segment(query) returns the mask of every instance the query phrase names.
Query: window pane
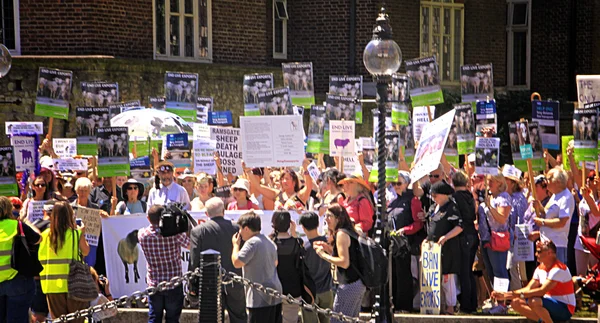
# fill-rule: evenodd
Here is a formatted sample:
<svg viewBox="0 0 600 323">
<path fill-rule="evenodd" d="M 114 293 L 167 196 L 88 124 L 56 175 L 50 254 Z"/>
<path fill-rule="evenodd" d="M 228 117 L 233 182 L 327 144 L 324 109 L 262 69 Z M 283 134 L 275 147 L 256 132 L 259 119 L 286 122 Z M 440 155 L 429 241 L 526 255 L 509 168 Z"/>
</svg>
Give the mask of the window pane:
<svg viewBox="0 0 600 323">
<path fill-rule="evenodd" d="M 430 41 L 429 34 L 429 15 L 430 11 L 429 7 L 422 7 L 421 13 L 422 15 L 422 22 L 421 31 L 422 35 L 421 52 L 421 56 L 427 56 L 430 50 L 429 45 L 429 39 Z"/>
<path fill-rule="evenodd" d="M 193 31 L 194 29 L 194 18 L 192 17 L 185 17 L 184 23 L 185 43 L 185 56 L 188 57 L 194 57 L 194 43 L 193 45 L 194 39 Z"/>
<path fill-rule="evenodd" d="M 527 12 L 528 4 L 526 3 L 520 3 L 516 4 L 513 4 L 514 8 L 513 13 L 513 25 L 526 25 L 527 23 Z"/>
<path fill-rule="evenodd" d="M 283 21 L 278 19 L 275 19 L 274 30 L 274 51 L 277 53 L 283 53 Z"/>
<path fill-rule="evenodd" d="M 436 55 L 439 61 L 439 54 L 438 56 L 440 44 L 440 37 L 434 35 L 432 39 L 433 40 L 432 45 L 432 49 L 430 55 Z"/>
<path fill-rule="evenodd" d="M 458 9 L 455 9 L 454 14 L 454 36 L 453 40 L 454 44 L 453 48 L 454 52 L 454 73 L 453 80 L 460 80 L 460 68 L 462 56 L 462 30 L 463 26 L 462 25 L 462 10 Z"/>
<path fill-rule="evenodd" d="M 527 46 L 527 32 L 514 32 L 513 35 L 513 85 L 526 85 Z"/>
<path fill-rule="evenodd" d="M 275 6 L 277 17 L 277 18 L 282 19 L 288 19 L 288 15 L 286 5 L 283 1 L 276 1 L 275 4 L 277 6 Z"/>
<path fill-rule="evenodd" d="M 443 44 L 442 61 L 440 65 L 441 66 L 442 80 L 451 80 L 450 73 L 450 63 L 451 65 L 450 56 L 450 39 L 448 36 L 444 36 L 443 39 Z"/>
<path fill-rule="evenodd" d="M 155 20 L 156 24 L 156 50 L 157 54 L 166 55 L 165 22 L 165 5 L 164 0 L 156 0 L 156 9 L 155 7 L 156 16 Z"/>
<path fill-rule="evenodd" d="M 433 8 L 433 28 L 432 26 L 433 31 L 431 31 L 435 34 L 439 34 L 440 32 L 440 8 Z"/>
<path fill-rule="evenodd" d="M 450 13 L 451 13 L 450 9 L 444 9 L 444 34 L 446 35 L 450 35 L 451 29 L 451 24 Z"/>
<path fill-rule="evenodd" d="M 2 43 L 9 49 L 15 49 L 15 34 L 14 23 L 15 25 L 14 17 L 14 13 L 13 0 L 2 0 Z"/>
<path fill-rule="evenodd" d="M 173 56 L 180 56 L 179 37 L 180 39 L 179 17 L 180 16 L 171 16 L 170 19 L 170 32 L 171 30 L 170 37 L 171 44 L 170 48 L 171 54 Z"/>
<path fill-rule="evenodd" d="M 188 14 L 193 14 L 193 0 L 185 0 L 185 13 Z"/>
<path fill-rule="evenodd" d="M 198 36 L 199 56 L 202 57 L 208 57 L 208 27 L 207 4 L 207 0 L 199 0 L 199 38 Z"/>
<path fill-rule="evenodd" d="M 173 13 L 178 13 L 179 11 L 179 0 L 170 0 L 170 12 Z"/>
</svg>

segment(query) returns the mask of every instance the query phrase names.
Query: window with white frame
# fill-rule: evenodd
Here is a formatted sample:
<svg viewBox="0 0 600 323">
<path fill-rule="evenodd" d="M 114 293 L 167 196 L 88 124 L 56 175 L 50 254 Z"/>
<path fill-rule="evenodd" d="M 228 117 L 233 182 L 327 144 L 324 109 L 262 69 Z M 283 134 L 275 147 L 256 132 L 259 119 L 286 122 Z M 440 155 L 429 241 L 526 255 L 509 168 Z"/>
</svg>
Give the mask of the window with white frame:
<svg viewBox="0 0 600 323">
<path fill-rule="evenodd" d="M 287 4 L 287 0 L 273 0 L 273 57 L 276 58 L 287 59 L 287 24 L 288 18 Z"/>
<path fill-rule="evenodd" d="M 507 86 L 529 88 L 530 76 L 530 63 L 531 7 L 531 0 L 507 0 Z"/>
<path fill-rule="evenodd" d="M 2 20 L 0 35 L 0 42 L 8 48 L 12 54 L 20 54 L 20 46 L 19 23 L 19 0 L 1 0 L 0 5 L 0 9 Z"/>
<path fill-rule="evenodd" d="M 420 2 L 420 56 L 422 57 L 435 55 L 439 66 L 439 70 L 442 84 L 455 83 L 459 82 L 460 78 L 460 66 L 463 65 L 464 15 L 464 0 L 429 0 Z"/>
<path fill-rule="evenodd" d="M 210 61 L 212 57 L 211 5 L 211 0 L 153 0 L 154 12 L 154 19 L 155 59 L 161 59 Z"/>
</svg>

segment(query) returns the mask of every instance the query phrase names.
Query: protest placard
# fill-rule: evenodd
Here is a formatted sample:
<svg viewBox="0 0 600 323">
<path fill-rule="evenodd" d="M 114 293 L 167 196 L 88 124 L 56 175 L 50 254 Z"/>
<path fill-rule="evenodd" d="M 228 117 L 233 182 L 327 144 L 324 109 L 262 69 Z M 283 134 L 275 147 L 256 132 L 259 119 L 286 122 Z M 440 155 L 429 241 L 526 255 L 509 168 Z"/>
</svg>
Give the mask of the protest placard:
<svg viewBox="0 0 600 323">
<path fill-rule="evenodd" d="M 213 98 L 211 97 L 199 96 L 197 98 L 197 103 L 196 108 L 197 106 L 196 122 L 201 123 L 207 124 L 208 122 L 208 117 L 211 111 L 212 111 L 213 103 Z"/>
<path fill-rule="evenodd" d="M 327 122 L 325 114 L 325 107 L 318 105 L 312 105 L 310 113 L 308 131 L 307 145 L 306 150 L 307 152 L 316 154 L 321 152 L 321 146 L 323 145 L 324 139 L 325 126 Z"/>
<path fill-rule="evenodd" d="M 517 126 L 515 122 L 509 122 L 509 134 L 511 153 L 514 166 L 526 173 L 528 170 L 527 160 L 523 158 L 520 152 Z M 531 162 L 533 171 L 541 171 L 545 170 L 545 161 L 543 158 L 543 150 L 542 150 L 538 139 L 534 139 L 535 144 L 532 144 L 532 155 Z M 534 138 L 533 134 L 537 133 L 537 122 L 528 122 L 530 138 Z"/>
<path fill-rule="evenodd" d="M 67 172 L 80 171 L 86 171 L 87 173 L 88 167 L 88 160 L 81 158 L 74 158 L 68 157 L 70 158 L 61 158 L 53 159 L 54 167 L 55 165 L 55 170 L 63 172 L 63 171 Z"/>
<path fill-rule="evenodd" d="M 469 154 L 474 152 L 475 146 L 475 119 L 473 113 L 472 108 L 470 104 L 455 104 L 454 107 L 456 111 L 455 116 L 455 123 L 457 134 L 457 149 L 459 155 Z"/>
<path fill-rule="evenodd" d="M 493 286 L 494 291 L 499 292 L 505 293 L 508 292 L 510 283 L 510 281 L 508 278 L 504 278 L 494 277 Z"/>
<path fill-rule="evenodd" d="M 335 120 L 331 120 L 329 123 L 330 128 L 329 129 L 330 145 L 329 149 L 330 153 L 329 155 L 333 157 L 350 157 L 354 156 L 355 152 L 355 143 L 354 145 L 355 137 L 355 125 L 353 121 Z"/>
<path fill-rule="evenodd" d="M 527 224 L 516 224 L 515 229 L 515 253 L 516 261 L 531 261 L 535 260 L 534 253 L 534 246 L 533 242 L 529 240 L 529 234 L 533 231 L 531 225 Z"/>
<path fill-rule="evenodd" d="M 429 107 L 429 112 L 426 106 L 413 106 L 412 126 L 413 130 L 413 135 L 416 141 L 420 141 L 420 138 L 422 133 L 423 127 L 431 122 L 435 115 L 435 106 Z M 430 120 L 429 113 L 431 113 L 431 118 Z"/>
<path fill-rule="evenodd" d="M 461 168 L 459 164 L 459 156 L 457 148 L 457 142 L 456 125 L 453 123 L 449 132 L 444 151 L 444 155 L 446 156 L 446 160 L 454 167 L 457 169 Z"/>
<path fill-rule="evenodd" d="M 560 138 L 559 123 L 560 103 L 557 101 L 540 101 L 534 100 L 532 103 L 532 121 L 539 123 L 539 136 L 544 149 L 560 150 Z"/>
<path fill-rule="evenodd" d="M 411 97 L 413 106 L 435 106 L 433 105 L 444 103 L 444 99 L 440 84 L 440 80 L 437 61 L 435 56 L 434 56 L 405 60 L 406 66 L 406 70 L 409 82 L 410 95 Z"/>
<path fill-rule="evenodd" d="M 38 151 L 39 141 L 36 134 L 31 135 L 14 135 L 10 138 L 12 146 L 14 147 L 14 153 L 15 169 L 17 172 L 21 172 L 27 170 L 31 172 L 35 171 L 36 167 L 39 163 L 39 155 Z"/>
<path fill-rule="evenodd" d="M 188 139 L 188 133 L 178 133 L 176 134 L 166 134 L 166 140 L 163 141 L 162 154 L 164 160 L 167 160 L 173 163 L 176 173 L 182 172 L 186 169 L 192 169 L 191 154 L 191 144 Z"/>
<path fill-rule="evenodd" d="M 329 90 L 328 94 L 334 95 L 351 97 L 357 99 L 357 100 L 354 106 L 355 112 L 355 120 L 356 124 L 362 124 L 363 120 L 363 116 L 362 105 L 360 101 L 363 97 L 363 76 L 329 76 Z"/>
<path fill-rule="evenodd" d="M 494 99 L 489 101 L 478 101 L 476 104 L 476 129 L 477 133 L 481 133 L 483 128 L 489 128 L 493 129 L 493 133 L 497 133 L 497 124 L 496 103 Z"/>
<path fill-rule="evenodd" d="M 372 167 L 375 160 L 375 142 L 374 138 L 370 137 L 360 137 L 359 139 L 361 142 L 361 146 L 362 150 L 363 158 L 366 168 L 370 171 L 372 170 Z M 400 132 L 400 136 L 402 135 Z M 401 143 L 400 146 L 402 146 Z"/>
<path fill-rule="evenodd" d="M 230 111 L 211 111 L 208 115 L 208 125 L 225 126 L 232 126 L 233 124 L 233 119 L 232 112 Z"/>
<path fill-rule="evenodd" d="M 302 116 L 296 115 L 290 116 L 274 116 L 257 118 L 245 117 L 240 117 L 240 126 L 243 144 L 242 149 L 245 163 L 249 167 L 296 167 L 301 166 L 304 159 L 304 137 Z"/>
<path fill-rule="evenodd" d="M 193 141 L 195 141 L 200 138 L 210 138 L 210 128 L 208 125 L 199 123 L 194 123 L 192 124 L 193 134 Z"/>
<path fill-rule="evenodd" d="M 485 101 L 494 98 L 493 73 L 492 63 L 481 65 L 478 64 L 474 65 L 461 65 L 461 88 L 462 102 L 466 102 Z"/>
<path fill-rule="evenodd" d="M 105 127 L 110 125 L 109 111 L 108 107 L 97 108 L 91 107 L 76 107 L 76 125 L 77 147 L 77 154 L 82 155 L 96 155 L 98 150 L 96 137 L 98 127 Z"/>
<path fill-rule="evenodd" d="M 404 74 L 393 74 L 392 77 L 392 104 L 391 102 L 392 110 L 392 122 L 399 125 L 403 126 L 408 125 L 410 112 L 409 105 L 410 107 L 409 92 L 409 84 L 408 77 Z"/>
<path fill-rule="evenodd" d="M 578 106 L 580 109 L 584 107 L 584 105 L 589 103 L 596 102 L 600 101 L 600 75 L 577 75 L 576 78 L 577 88 L 578 102 Z"/>
<path fill-rule="evenodd" d="M 288 87 L 290 91 L 291 101 L 292 105 L 302 106 L 306 109 L 310 108 L 315 103 L 314 88 L 312 62 L 295 62 L 293 63 L 282 63 L 282 70 L 284 87 Z"/>
<path fill-rule="evenodd" d="M 442 296 L 441 294 L 442 276 L 442 264 L 441 245 L 426 240 L 422 242 L 421 251 L 421 257 L 420 261 L 421 265 L 420 286 L 420 314 L 432 314 L 436 315 L 440 313 Z"/>
<path fill-rule="evenodd" d="M 216 175 L 216 164 L 214 158 L 214 154 L 216 150 L 217 142 L 208 138 L 201 137 L 194 140 L 193 144 L 194 162 L 194 173 L 203 172 L 212 175 Z"/>
<path fill-rule="evenodd" d="M 109 113 L 111 120 L 116 116 L 124 112 L 131 110 L 136 110 L 143 109 L 145 108 L 141 106 L 141 104 L 139 100 L 130 100 L 132 101 L 121 102 L 117 102 L 106 105 L 109 109 Z"/>
<path fill-rule="evenodd" d="M 57 155 L 62 158 L 68 158 L 72 157 L 77 154 L 77 138 L 53 138 L 53 149 L 56 154 Z"/>
<path fill-rule="evenodd" d="M 45 200 L 37 201 L 30 199 L 28 203 L 27 204 L 27 220 L 31 223 L 32 223 L 37 220 L 41 220 L 44 216 L 44 212 L 43 207 L 46 202 Z"/>
<path fill-rule="evenodd" d="M 159 96 L 155 97 L 149 96 L 148 99 L 148 108 L 160 110 L 166 110 L 166 98 L 163 96 Z"/>
<path fill-rule="evenodd" d="M 575 109 L 573 116 L 574 155 L 576 161 L 594 161 L 598 160 L 598 126 L 597 121 L 598 107 L 593 104 L 586 104 L 583 109 Z"/>
<path fill-rule="evenodd" d="M 130 170 L 128 139 L 128 127 L 103 127 L 97 129 L 97 140 L 98 150 L 97 154 L 98 158 L 98 165 L 97 169 L 99 177 L 125 176 L 129 176 Z"/>
<path fill-rule="evenodd" d="M 355 109 L 356 107 L 355 98 L 347 96 L 343 96 L 335 95 L 328 94 L 326 101 L 325 112 L 328 120 L 342 120 L 351 121 L 355 120 Z"/>
<path fill-rule="evenodd" d="M 75 217 L 81 219 L 85 227 L 85 237 L 89 245 L 94 246 L 98 246 L 98 242 L 99 236 L 101 232 L 102 227 L 102 223 L 99 209 L 94 209 L 77 206 L 75 213 Z"/>
<path fill-rule="evenodd" d="M 150 165 L 150 156 L 144 156 L 136 158 L 130 160 L 130 173 L 131 177 L 142 183 L 147 184 L 152 177 L 152 173 Z"/>
<path fill-rule="evenodd" d="M 242 159 L 242 146 L 241 148 L 242 141 L 240 133 L 240 129 L 236 128 L 215 127 L 211 126 L 210 129 L 210 139 L 217 141 L 216 147 L 216 151 L 219 155 L 221 160 L 223 174 L 231 174 L 235 176 L 243 174 L 243 170 L 241 165 Z"/>
<path fill-rule="evenodd" d="M 69 109 L 69 101 L 71 96 L 72 76 L 72 71 L 63 70 L 40 67 L 38 75 L 36 101 L 34 114 L 38 116 L 48 117 L 60 119 L 68 119 Z"/>
<path fill-rule="evenodd" d="M 178 72 L 171 72 L 167 71 L 165 74 L 164 83 L 164 87 L 166 110 L 179 116 L 186 121 L 191 122 L 196 122 L 198 83 L 198 74 L 194 73 Z"/>
<path fill-rule="evenodd" d="M 243 87 L 244 107 L 244 116 L 257 116 L 261 115 L 261 113 L 258 106 L 259 102 L 258 97 L 259 93 L 272 89 L 273 89 L 273 74 L 251 74 L 247 75 L 244 75 Z"/>
<path fill-rule="evenodd" d="M 18 188 L 15 176 L 16 176 L 15 164 L 14 157 L 14 150 L 13 146 L 0 146 L 0 196 L 18 196 Z"/>
<path fill-rule="evenodd" d="M 5 122 L 5 131 L 6 135 L 27 134 L 34 134 L 43 135 L 43 122 Z"/>
<path fill-rule="evenodd" d="M 531 159 L 533 156 L 532 146 L 531 144 L 529 131 L 528 122 L 526 121 L 519 121 L 515 123 L 517 132 L 517 136 L 519 143 L 519 149 L 522 159 Z"/>
<path fill-rule="evenodd" d="M 498 174 L 500 146 L 500 138 L 492 138 L 476 137 L 475 156 L 476 156 L 475 163 L 475 170 L 477 174 L 489 174 L 494 175 Z"/>
<path fill-rule="evenodd" d="M 453 109 L 442 116 L 427 124 L 424 127 L 414 159 L 414 166 L 411 171 L 411 183 L 419 180 L 431 172 L 438 168 L 442 155 L 446 146 L 446 142 L 454 121 L 455 110 Z"/>
<path fill-rule="evenodd" d="M 118 82 L 94 81 L 90 82 L 81 82 L 81 99 L 80 106 L 93 107 L 108 107 L 111 103 L 120 102 L 119 95 Z"/>
<path fill-rule="evenodd" d="M 257 96 L 258 102 L 258 108 L 260 116 L 286 115 L 294 115 L 294 109 L 290 99 L 289 88 L 276 88 L 274 89 L 269 89 L 263 92 L 259 92 Z"/>
<path fill-rule="evenodd" d="M 309 173 L 309 174 L 316 183 L 321 172 L 318 167 L 314 161 L 313 161 L 308 165 L 307 170 Z"/>
</svg>

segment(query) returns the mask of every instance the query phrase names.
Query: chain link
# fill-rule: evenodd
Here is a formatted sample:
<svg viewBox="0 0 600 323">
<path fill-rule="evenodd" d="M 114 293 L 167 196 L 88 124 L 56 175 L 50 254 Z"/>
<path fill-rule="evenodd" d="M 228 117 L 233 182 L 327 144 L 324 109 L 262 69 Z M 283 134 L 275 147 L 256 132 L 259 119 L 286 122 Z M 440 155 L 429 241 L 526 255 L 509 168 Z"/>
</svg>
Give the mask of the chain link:
<svg viewBox="0 0 600 323">
<path fill-rule="evenodd" d="M 194 277 L 202 277 L 200 266 L 193 271 L 189 271 L 180 276 L 175 276 L 171 280 L 162 282 L 155 286 L 146 288 L 144 291 L 137 291 L 128 296 L 124 296 L 109 302 L 97 305 L 68 314 L 59 317 L 53 320 L 49 319 L 46 323 L 63 323 L 90 316 L 96 313 L 109 309 L 125 306 L 136 300 L 140 300 L 143 298 L 154 295 L 157 293 L 177 287 Z M 334 312 L 330 309 L 324 309 L 316 305 L 307 303 L 302 299 L 297 299 L 290 295 L 284 295 L 280 292 L 274 289 L 249 280 L 238 275 L 232 272 L 228 273 L 221 267 L 222 283 L 224 285 L 238 283 L 262 292 L 272 297 L 298 305 L 304 309 L 322 314 L 328 317 L 333 317 L 343 322 L 367 322 L 358 318 L 347 316 L 341 313 Z M 220 264 L 217 262 L 211 262 L 202 265 L 205 267 Z"/>
</svg>

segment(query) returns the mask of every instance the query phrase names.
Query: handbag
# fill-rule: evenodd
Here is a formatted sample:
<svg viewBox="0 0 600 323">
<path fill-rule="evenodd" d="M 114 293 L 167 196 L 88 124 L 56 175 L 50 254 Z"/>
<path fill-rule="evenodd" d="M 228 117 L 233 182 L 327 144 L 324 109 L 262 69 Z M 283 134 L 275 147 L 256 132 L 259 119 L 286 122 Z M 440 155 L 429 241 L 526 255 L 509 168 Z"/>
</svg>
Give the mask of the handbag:
<svg viewBox="0 0 600 323">
<path fill-rule="evenodd" d="M 68 294 L 69 298 L 79 301 L 86 302 L 90 302 L 94 300 L 98 297 L 98 287 L 91 273 L 88 265 L 83 262 L 80 248 L 79 247 L 79 233 L 76 242 L 75 240 L 75 236 L 78 231 L 74 230 L 73 235 L 73 245 L 77 247 L 77 259 L 75 259 L 75 252 L 73 252 L 73 257 L 69 266 L 69 272 L 67 284 L 68 288 Z"/>
<path fill-rule="evenodd" d="M 11 252 L 11 268 L 19 272 L 19 274 L 29 277 L 33 277 L 38 276 L 43 269 L 43 267 L 40 262 L 37 255 L 28 244 L 23 229 L 23 223 L 19 220 L 17 225 L 18 229 L 18 232 L 13 241 Z"/>
<path fill-rule="evenodd" d="M 507 252 L 510 248 L 510 235 L 508 230 L 502 231 L 492 231 L 487 218 L 489 211 L 488 207 L 484 207 L 485 213 L 484 217 L 486 221 L 488 228 L 489 233 L 490 231 L 490 246 L 491 250 L 498 252 Z"/>
</svg>

